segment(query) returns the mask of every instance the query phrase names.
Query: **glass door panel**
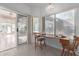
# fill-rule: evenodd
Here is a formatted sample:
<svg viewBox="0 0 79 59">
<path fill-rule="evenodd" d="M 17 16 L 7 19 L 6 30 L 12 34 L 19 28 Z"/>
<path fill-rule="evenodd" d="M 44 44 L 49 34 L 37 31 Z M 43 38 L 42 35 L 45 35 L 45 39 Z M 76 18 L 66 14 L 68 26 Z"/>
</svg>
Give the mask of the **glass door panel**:
<svg viewBox="0 0 79 59">
<path fill-rule="evenodd" d="M 28 18 L 20 15 L 18 15 L 17 24 L 18 22 L 18 25 L 17 29 L 18 27 L 17 31 L 18 31 L 17 33 L 18 37 L 17 35 L 18 39 L 18 44 L 26 43 L 27 41 L 27 36 L 28 24 Z"/>
</svg>

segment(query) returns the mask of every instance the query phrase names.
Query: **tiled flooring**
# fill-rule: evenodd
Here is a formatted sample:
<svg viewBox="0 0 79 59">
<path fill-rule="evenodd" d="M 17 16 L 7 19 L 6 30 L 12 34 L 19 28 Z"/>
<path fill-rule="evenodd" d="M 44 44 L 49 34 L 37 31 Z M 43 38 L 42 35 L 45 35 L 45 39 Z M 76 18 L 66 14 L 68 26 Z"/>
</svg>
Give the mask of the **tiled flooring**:
<svg viewBox="0 0 79 59">
<path fill-rule="evenodd" d="M 48 47 L 41 49 L 38 47 L 37 47 L 36 51 L 34 45 L 32 44 L 27 45 L 29 44 L 23 44 L 18 46 L 17 47 L 6 51 L 0 52 L 0 56 L 59 56 L 61 52 L 61 51 L 58 50 L 58 49 L 50 47 Z"/>
</svg>

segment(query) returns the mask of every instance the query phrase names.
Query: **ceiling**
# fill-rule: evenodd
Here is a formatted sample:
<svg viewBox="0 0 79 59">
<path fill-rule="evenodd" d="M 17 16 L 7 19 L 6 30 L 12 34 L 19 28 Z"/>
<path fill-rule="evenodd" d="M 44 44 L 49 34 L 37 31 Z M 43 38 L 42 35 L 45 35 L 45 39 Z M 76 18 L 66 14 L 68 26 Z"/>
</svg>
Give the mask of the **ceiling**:
<svg viewBox="0 0 79 59">
<path fill-rule="evenodd" d="M 30 6 L 32 8 L 32 11 L 34 9 L 35 10 L 35 9 L 38 10 L 38 9 L 41 9 L 38 11 L 37 12 L 41 12 L 39 13 L 40 15 L 45 16 L 45 15 L 55 14 L 55 13 L 60 13 L 60 12 L 63 12 L 74 8 L 78 8 L 79 7 L 79 3 L 52 3 L 53 7 L 54 7 L 54 10 L 52 11 L 52 13 L 46 11 L 46 7 L 49 5 L 49 3 L 26 3 L 26 5 Z M 35 15 L 37 15 L 36 13 Z M 34 12 L 33 15 L 34 15 Z M 37 9 L 37 8 L 39 8 Z M 40 11 L 41 10 L 41 11 Z M 35 11 L 36 12 L 36 11 Z"/>
<path fill-rule="evenodd" d="M 45 7 L 49 5 L 49 3 L 24 3 L 27 5 L 31 7 Z M 66 6 L 64 7 L 71 6 L 78 6 L 79 4 L 79 3 L 51 3 L 52 5 L 57 6 Z"/>
<path fill-rule="evenodd" d="M 47 13 L 46 8 L 49 4 L 50 3 L 0 3 L 1 6 L 5 6 L 5 7 L 13 10 L 18 11 L 24 14 L 29 14 L 30 15 L 37 16 L 38 14 L 38 16 L 42 15 L 43 16 L 52 14 L 48 12 Z M 51 12 L 53 13 L 59 13 L 70 9 L 77 8 L 79 7 L 79 3 L 52 3 L 53 7 L 54 7 L 54 11 Z"/>
<path fill-rule="evenodd" d="M 50 3 L 27 3 L 25 4 L 31 7 L 44 7 L 48 5 Z"/>
</svg>

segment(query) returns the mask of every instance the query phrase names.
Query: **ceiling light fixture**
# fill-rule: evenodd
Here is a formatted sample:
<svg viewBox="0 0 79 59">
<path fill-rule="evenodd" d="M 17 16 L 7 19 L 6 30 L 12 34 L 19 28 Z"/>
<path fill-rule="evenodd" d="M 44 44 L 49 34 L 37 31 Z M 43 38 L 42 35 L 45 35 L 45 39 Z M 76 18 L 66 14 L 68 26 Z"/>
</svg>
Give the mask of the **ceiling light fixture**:
<svg viewBox="0 0 79 59">
<path fill-rule="evenodd" d="M 46 11 L 52 13 L 54 11 L 54 7 L 50 2 L 49 4 L 46 9 L 48 10 Z"/>
</svg>

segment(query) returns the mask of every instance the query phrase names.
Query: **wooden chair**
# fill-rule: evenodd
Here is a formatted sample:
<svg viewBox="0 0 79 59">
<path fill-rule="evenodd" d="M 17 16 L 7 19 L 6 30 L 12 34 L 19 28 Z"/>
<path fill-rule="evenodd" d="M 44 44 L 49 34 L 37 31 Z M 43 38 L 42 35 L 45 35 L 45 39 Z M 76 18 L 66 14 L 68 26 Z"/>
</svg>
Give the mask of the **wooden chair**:
<svg viewBox="0 0 79 59">
<path fill-rule="evenodd" d="M 67 56 L 71 55 L 75 56 L 76 54 L 75 55 L 75 50 L 77 46 L 79 43 L 79 41 L 77 41 L 77 38 L 76 38 L 74 43 L 70 44 L 69 40 L 63 38 L 59 40 L 61 41 L 60 42 L 62 45 L 63 49 L 61 55 L 69 55 Z"/>
<path fill-rule="evenodd" d="M 61 55 L 63 56 L 64 55 L 68 55 L 70 42 L 69 41 L 69 40 L 62 38 L 60 38 L 60 42 L 62 46 L 63 50 L 62 48 L 62 52 Z"/>
<path fill-rule="evenodd" d="M 78 47 L 79 43 L 79 37 L 75 36 L 74 37 L 73 43 L 69 45 L 69 55 L 72 55 L 76 56 L 76 54 L 75 53 Z"/>
</svg>

